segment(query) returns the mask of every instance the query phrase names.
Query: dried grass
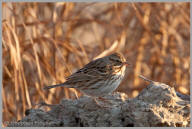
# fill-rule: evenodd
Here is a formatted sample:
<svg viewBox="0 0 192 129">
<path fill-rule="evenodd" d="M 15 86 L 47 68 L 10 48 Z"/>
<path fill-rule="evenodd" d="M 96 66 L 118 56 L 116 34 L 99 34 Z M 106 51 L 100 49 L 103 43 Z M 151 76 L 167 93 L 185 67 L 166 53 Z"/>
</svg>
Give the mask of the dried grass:
<svg viewBox="0 0 192 129">
<path fill-rule="evenodd" d="M 138 78 L 138 75 L 141 74 L 153 80 L 165 83 L 176 88 L 176 90 L 184 94 L 190 94 L 190 76 L 189 72 L 190 68 L 190 4 L 181 2 L 175 3 L 65 3 L 61 2 L 53 3 L 7 3 L 3 3 L 3 13 L 2 29 L 3 35 L 2 41 L 3 49 L 3 86 L 2 90 L 3 112 L 3 122 L 8 121 L 20 120 L 24 115 L 26 109 L 31 108 L 42 101 L 53 104 L 58 103 L 63 98 L 70 98 L 74 99 L 82 94 L 72 89 L 62 88 L 58 88 L 47 91 L 43 90 L 43 86 L 64 82 L 66 77 L 93 59 L 97 58 L 116 51 L 121 51 L 132 65 L 132 67 L 128 68 L 126 76 L 118 90 L 127 94 L 131 97 L 135 97 L 144 87 L 144 81 Z"/>
</svg>

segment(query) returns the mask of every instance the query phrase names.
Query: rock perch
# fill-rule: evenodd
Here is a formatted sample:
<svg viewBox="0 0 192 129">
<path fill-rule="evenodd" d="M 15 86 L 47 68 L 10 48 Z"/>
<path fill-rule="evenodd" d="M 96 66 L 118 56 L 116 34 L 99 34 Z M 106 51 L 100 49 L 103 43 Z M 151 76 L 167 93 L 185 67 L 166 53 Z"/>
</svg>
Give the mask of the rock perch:
<svg viewBox="0 0 192 129">
<path fill-rule="evenodd" d="M 104 102 L 109 107 L 105 108 L 97 106 L 95 102 L 91 98 L 87 96 L 83 96 L 76 100 L 63 99 L 58 105 L 52 106 L 50 111 L 46 112 L 41 109 L 31 109 L 26 112 L 26 116 L 21 120 L 17 122 L 11 122 L 7 125 L 10 127 L 16 127 L 21 126 L 25 127 L 27 126 L 38 127 L 42 126 L 63 127 L 61 126 L 70 127 L 132 127 L 160 127 L 164 126 L 181 127 L 190 127 L 190 100 L 189 96 L 184 96 L 174 90 L 174 88 L 162 83 L 154 82 L 149 85 L 144 89 L 140 93 L 136 98 L 130 99 L 123 93 L 116 92 L 105 97 L 108 102 Z"/>
</svg>

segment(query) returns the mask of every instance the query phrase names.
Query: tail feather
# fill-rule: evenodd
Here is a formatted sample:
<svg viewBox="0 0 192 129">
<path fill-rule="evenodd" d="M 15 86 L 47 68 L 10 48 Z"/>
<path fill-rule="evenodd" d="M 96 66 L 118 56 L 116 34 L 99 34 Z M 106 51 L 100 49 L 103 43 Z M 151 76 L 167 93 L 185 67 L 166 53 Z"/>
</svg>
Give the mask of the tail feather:
<svg viewBox="0 0 192 129">
<path fill-rule="evenodd" d="M 60 83 L 62 84 L 58 84 L 49 86 L 44 87 L 44 90 L 48 90 L 52 88 L 60 87 L 65 85 L 65 83 Z"/>
</svg>

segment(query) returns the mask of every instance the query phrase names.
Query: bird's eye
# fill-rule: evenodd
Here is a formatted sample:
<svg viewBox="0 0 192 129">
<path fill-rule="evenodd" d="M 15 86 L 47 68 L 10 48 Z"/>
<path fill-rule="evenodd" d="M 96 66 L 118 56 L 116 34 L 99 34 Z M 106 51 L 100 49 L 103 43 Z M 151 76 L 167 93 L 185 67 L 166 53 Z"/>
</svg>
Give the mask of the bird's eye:
<svg viewBox="0 0 192 129">
<path fill-rule="evenodd" d="M 123 63 L 121 61 L 117 60 L 116 61 L 115 65 L 118 66 L 119 66 Z"/>
</svg>

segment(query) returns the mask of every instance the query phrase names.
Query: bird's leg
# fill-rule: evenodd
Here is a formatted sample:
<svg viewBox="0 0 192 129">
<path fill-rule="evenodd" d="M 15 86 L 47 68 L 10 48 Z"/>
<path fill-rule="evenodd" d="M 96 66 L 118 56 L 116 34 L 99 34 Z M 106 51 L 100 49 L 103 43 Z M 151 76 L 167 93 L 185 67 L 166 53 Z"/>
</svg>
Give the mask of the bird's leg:
<svg viewBox="0 0 192 129">
<path fill-rule="evenodd" d="M 99 102 L 98 103 L 97 98 L 94 98 L 95 103 L 99 106 L 101 106 Z"/>
<path fill-rule="evenodd" d="M 98 99 L 102 101 L 107 103 L 112 104 L 110 101 L 102 97 L 98 97 Z"/>
<path fill-rule="evenodd" d="M 104 104 L 99 103 L 97 99 L 98 98 L 94 98 L 94 100 L 98 107 L 99 106 L 101 108 L 109 108 L 109 106 L 107 106 Z M 102 99 L 104 99 L 103 97 Z M 100 99 L 100 98 L 99 97 L 99 99 Z M 106 101 L 106 100 L 105 99 L 105 101 Z"/>
</svg>

